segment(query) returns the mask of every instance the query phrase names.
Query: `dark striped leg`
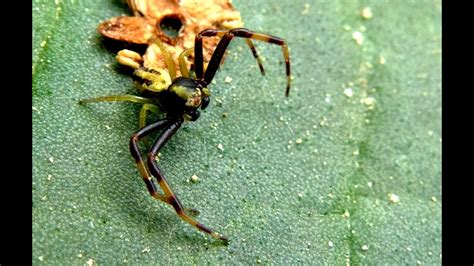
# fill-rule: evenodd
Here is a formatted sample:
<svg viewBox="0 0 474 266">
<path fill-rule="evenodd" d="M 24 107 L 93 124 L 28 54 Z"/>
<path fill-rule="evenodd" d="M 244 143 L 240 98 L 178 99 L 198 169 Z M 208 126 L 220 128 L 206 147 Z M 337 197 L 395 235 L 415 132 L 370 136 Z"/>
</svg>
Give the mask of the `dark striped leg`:
<svg viewBox="0 0 474 266">
<path fill-rule="evenodd" d="M 170 121 L 166 119 L 157 122 L 144 127 L 133 134 L 130 140 L 130 149 L 132 157 L 134 158 L 137 165 L 139 171 L 144 181 L 151 196 L 164 202 L 170 204 L 169 198 L 165 196 L 159 194 L 155 185 L 153 181 L 152 177 L 141 156 L 138 146 L 138 141 L 145 136 L 154 131 L 162 128 L 170 124 Z"/>
<path fill-rule="evenodd" d="M 204 61 L 203 56 L 202 41 L 203 37 L 214 37 L 216 36 L 221 37 L 225 35 L 225 34 L 230 31 L 226 30 L 221 30 L 207 29 L 198 34 L 195 38 L 195 58 L 194 62 L 200 70 L 195 71 L 197 79 L 203 79 L 204 74 L 203 73 L 203 63 Z M 254 45 L 250 39 L 246 39 L 246 42 L 250 49 L 253 55 L 256 60 L 260 70 L 263 75 L 265 75 L 265 73 L 261 59 L 258 54 Z M 199 75 L 196 73 L 200 73 Z"/>
<path fill-rule="evenodd" d="M 144 127 L 132 135 L 130 142 L 130 147 L 131 153 L 136 162 L 139 171 L 142 176 L 144 181 L 151 196 L 162 201 L 171 205 L 170 198 L 169 196 L 159 194 L 155 185 L 153 181 L 152 176 L 145 164 L 140 154 L 138 146 L 138 141 L 153 131 L 158 130 L 165 127 L 172 122 L 169 120 L 165 119 Z M 185 209 L 185 212 L 192 216 L 197 216 L 199 213 L 199 211 L 194 209 Z"/>
<path fill-rule="evenodd" d="M 173 136 L 183 123 L 182 118 L 180 120 L 173 122 L 166 128 L 155 142 L 149 152 L 147 161 L 149 170 L 154 177 L 156 177 L 159 183 L 170 203 L 174 208 L 180 218 L 186 222 L 190 224 L 199 230 L 208 234 L 212 236 L 217 239 L 227 242 L 228 238 L 218 233 L 199 223 L 189 215 L 186 212 L 179 200 L 174 193 L 167 182 L 162 172 L 157 165 L 156 160 L 155 160 L 158 152 L 171 137 Z"/>
<path fill-rule="evenodd" d="M 195 55 L 196 72 L 196 76 L 199 80 L 203 78 L 208 85 L 211 82 L 219 66 L 223 56 L 230 42 L 234 37 L 238 37 L 256 40 L 278 45 L 282 47 L 284 57 L 286 66 L 287 84 L 285 95 L 288 97 L 291 83 L 290 59 L 288 47 L 286 43 L 283 39 L 273 36 L 254 32 L 244 28 L 236 28 L 225 33 L 216 48 L 207 67 L 205 75 L 202 72 L 202 63 L 198 60 L 202 60 L 202 38 L 203 37 L 217 36 L 216 32 L 212 30 L 205 30 L 198 34 L 195 39 L 195 51 Z M 199 49 L 201 52 L 198 52 Z"/>
<path fill-rule="evenodd" d="M 260 70 L 263 76 L 264 74 L 265 76 L 265 70 L 264 72 L 263 64 L 260 57 L 259 56 L 254 45 L 251 40 L 252 39 L 245 39 L 245 40 L 251 51 L 253 55 L 256 60 Z"/>
</svg>

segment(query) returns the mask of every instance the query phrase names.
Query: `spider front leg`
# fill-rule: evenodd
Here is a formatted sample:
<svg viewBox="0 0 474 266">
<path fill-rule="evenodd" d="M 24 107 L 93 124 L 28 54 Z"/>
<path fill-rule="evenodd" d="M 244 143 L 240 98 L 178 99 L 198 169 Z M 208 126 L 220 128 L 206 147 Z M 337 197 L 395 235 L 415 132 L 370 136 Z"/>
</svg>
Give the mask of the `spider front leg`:
<svg viewBox="0 0 474 266">
<path fill-rule="evenodd" d="M 202 41 L 203 37 L 216 37 L 214 36 L 222 37 L 230 31 L 224 30 L 206 29 L 199 33 L 195 38 L 195 45 L 194 49 L 195 53 L 195 68 L 196 78 L 202 79 L 204 74 L 204 70 L 203 61 L 204 63 L 203 54 Z M 256 60 L 262 75 L 266 75 L 263 67 L 262 61 L 258 54 L 254 45 L 250 39 L 246 39 L 246 43 L 250 49 L 253 55 Z M 225 49 L 222 54 L 223 57 Z"/>
<path fill-rule="evenodd" d="M 288 47 L 286 43 L 283 39 L 270 35 L 254 32 L 244 28 L 236 28 L 224 33 L 222 31 L 212 30 L 205 30 L 196 35 L 195 42 L 195 70 L 197 78 L 204 81 L 204 83 L 209 84 L 217 71 L 226 50 L 231 40 L 235 37 L 239 37 L 247 39 L 251 39 L 269 43 L 278 45 L 282 47 L 283 55 L 285 61 L 286 67 L 287 85 L 285 95 L 288 96 L 290 89 L 291 81 L 290 60 Z M 202 37 L 222 36 L 222 37 L 213 54 L 206 70 L 203 74 Z M 248 43 L 253 53 L 252 45 Z M 255 57 L 256 52 L 254 54 Z"/>
<path fill-rule="evenodd" d="M 148 154 L 147 163 L 151 174 L 156 178 L 157 178 L 158 182 L 170 204 L 172 205 L 180 218 L 186 222 L 193 226 L 199 230 L 208 234 L 215 238 L 223 241 L 227 243 L 228 242 L 228 238 L 218 233 L 198 222 L 189 215 L 185 210 L 177 197 L 172 190 L 165 178 L 164 175 L 157 165 L 156 161 L 156 157 L 158 152 L 171 137 L 173 136 L 183 123 L 183 119 L 180 118 L 168 125 L 153 145 Z"/>
</svg>

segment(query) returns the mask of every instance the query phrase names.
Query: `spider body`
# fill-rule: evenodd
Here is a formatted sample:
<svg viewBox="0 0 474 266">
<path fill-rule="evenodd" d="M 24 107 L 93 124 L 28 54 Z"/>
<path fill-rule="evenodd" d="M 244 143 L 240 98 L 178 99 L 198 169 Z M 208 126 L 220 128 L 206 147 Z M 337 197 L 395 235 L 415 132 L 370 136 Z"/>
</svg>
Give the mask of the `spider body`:
<svg viewBox="0 0 474 266">
<path fill-rule="evenodd" d="M 194 70 L 195 74 L 191 77 L 185 63 L 184 57 L 192 53 L 193 47 L 186 50 L 178 57 L 181 77 L 176 77 L 175 64 L 168 52 L 158 39 L 153 40 L 161 49 L 167 65 L 168 73 L 155 69 L 136 67 L 134 74 L 142 84 L 139 88 L 142 96 L 124 95 L 107 96 L 80 100 L 81 104 L 97 102 L 130 102 L 143 104 L 140 114 L 139 130 L 132 134 L 129 145 L 132 156 L 151 196 L 173 206 L 180 218 L 201 231 L 226 242 L 228 238 L 197 222 L 194 217 L 198 211 L 184 208 L 166 180 L 162 170 L 158 166 L 156 160 L 158 152 L 177 131 L 185 121 L 196 121 L 200 115 L 199 109 L 205 109 L 210 101 L 210 91 L 208 87 L 214 76 L 221 62 L 225 52 L 231 40 L 235 37 L 244 38 L 256 60 L 263 75 L 264 73 L 262 63 L 251 40 L 256 40 L 278 45 L 282 47 L 286 67 L 287 81 L 286 96 L 288 96 L 290 88 L 290 64 L 288 48 L 284 40 L 274 36 L 258 33 L 242 28 L 238 28 L 229 31 L 208 29 L 203 31 L 196 36 L 194 50 Z M 204 70 L 202 43 L 203 37 L 216 37 L 221 37 L 206 69 Z M 152 132 L 162 129 L 162 133 L 155 141 L 148 152 L 145 161 L 138 147 L 138 141 Z M 148 111 L 156 112 L 160 109 L 167 114 L 165 118 L 150 124 L 146 126 L 146 116 Z M 132 56 L 121 58 L 123 62 L 132 62 L 128 66 L 136 66 L 137 62 L 133 61 Z M 152 177 L 155 178 L 163 192 L 159 193 Z"/>
<path fill-rule="evenodd" d="M 184 120 L 195 121 L 200 115 L 199 109 L 205 109 L 208 105 L 210 101 L 210 92 L 208 88 L 204 87 L 205 85 L 189 77 L 176 77 L 166 89 L 161 89 L 168 84 L 164 84 L 160 78 L 162 74 L 155 70 L 142 67 L 135 70 L 134 74 L 142 83 L 142 87 L 144 90 L 142 94 L 148 98 L 154 100 L 155 105 L 159 106 L 162 111 L 166 113 L 168 117 L 178 117 L 182 116 Z"/>
</svg>

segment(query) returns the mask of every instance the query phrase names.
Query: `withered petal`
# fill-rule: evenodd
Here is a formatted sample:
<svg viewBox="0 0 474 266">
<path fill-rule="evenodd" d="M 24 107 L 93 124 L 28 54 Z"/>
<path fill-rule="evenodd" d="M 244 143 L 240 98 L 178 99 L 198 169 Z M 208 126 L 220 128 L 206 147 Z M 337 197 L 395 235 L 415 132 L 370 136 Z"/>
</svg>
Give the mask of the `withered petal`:
<svg viewBox="0 0 474 266">
<path fill-rule="evenodd" d="M 106 37 L 117 40 L 121 41 L 125 41 L 130 43 L 141 44 L 147 44 L 149 39 L 155 34 L 154 30 L 154 26 L 146 18 L 140 17 L 118 16 L 120 17 L 114 17 L 108 20 L 101 23 L 98 27 L 99 33 Z"/>
</svg>

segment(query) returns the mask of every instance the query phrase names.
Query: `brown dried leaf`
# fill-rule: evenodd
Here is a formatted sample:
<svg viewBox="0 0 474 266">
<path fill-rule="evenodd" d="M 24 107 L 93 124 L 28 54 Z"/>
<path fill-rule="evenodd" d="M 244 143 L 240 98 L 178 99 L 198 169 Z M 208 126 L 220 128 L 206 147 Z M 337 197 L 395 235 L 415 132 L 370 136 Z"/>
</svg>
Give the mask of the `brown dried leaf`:
<svg viewBox="0 0 474 266">
<path fill-rule="evenodd" d="M 100 24 L 97 30 L 105 37 L 120 41 L 138 44 L 148 44 L 153 37 L 158 37 L 169 51 L 175 60 L 183 50 L 194 46 L 194 37 L 201 31 L 208 28 L 215 29 L 230 29 L 243 26 L 239 12 L 235 10 L 229 0 L 208 0 L 204 1 L 190 0 L 128 0 L 127 3 L 132 10 L 135 16 L 131 17 L 124 16 L 112 18 Z M 159 69 L 166 67 L 160 50 L 154 45 L 149 45 L 143 59 L 143 66 Z M 168 35 L 161 29 L 160 24 L 164 19 L 174 19 L 181 22 L 182 27 L 179 31 L 178 36 L 174 38 Z M 209 60 L 218 42 L 218 38 L 206 38 L 203 42 L 204 56 L 205 60 Z M 189 68 L 192 61 L 188 59 L 187 64 Z M 176 70 L 179 72 L 178 65 Z"/>
</svg>

